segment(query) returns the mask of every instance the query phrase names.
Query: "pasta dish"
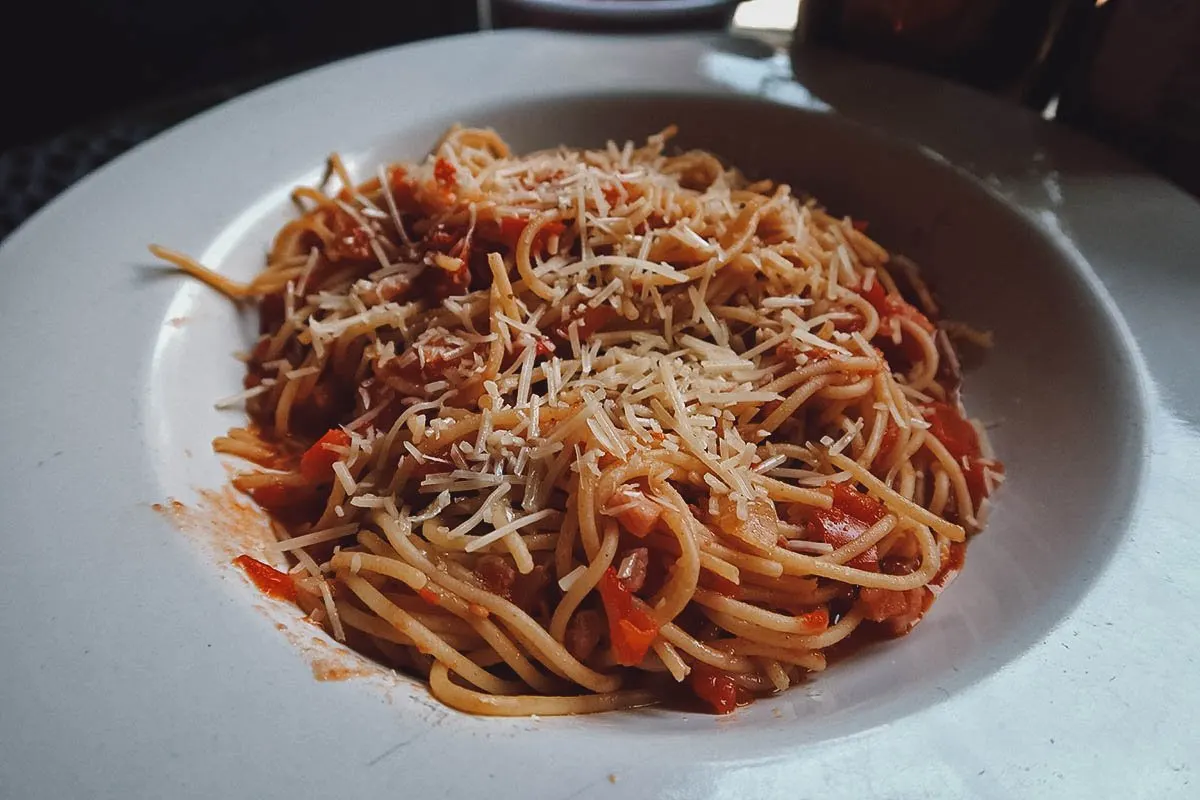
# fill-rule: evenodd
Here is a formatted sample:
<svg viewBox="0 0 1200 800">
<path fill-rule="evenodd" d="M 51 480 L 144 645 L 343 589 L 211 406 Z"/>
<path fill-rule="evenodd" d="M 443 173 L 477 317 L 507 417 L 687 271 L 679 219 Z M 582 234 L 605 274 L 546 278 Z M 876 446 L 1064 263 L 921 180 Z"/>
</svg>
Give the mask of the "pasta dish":
<svg viewBox="0 0 1200 800">
<path fill-rule="evenodd" d="M 282 572 L 246 555 L 238 561 L 262 589 L 294 601 L 338 639 L 387 665 L 426 678 L 434 696 L 458 710 L 491 715 L 570 714 L 634 707 L 688 695 L 718 714 L 801 681 L 858 636 L 907 633 L 961 566 L 967 536 L 981 529 L 1002 467 L 962 408 L 955 340 L 985 338 L 964 326 L 941 322 L 934 298 L 912 264 L 871 240 L 862 221 L 836 216 L 777 182 L 749 179 L 706 152 L 668 150 L 671 129 L 635 144 L 514 155 L 492 130 L 453 128 L 423 162 L 382 166 L 370 180 L 356 184 L 335 155 L 323 185 L 294 190 L 301 214 L 278 231 L 262 273 L 240 284 L 178 253 L 155 247 L 154 253 L 240 302 L 257 304 L 261 335 L 246 357 L 245 391 L 225 402 L 246 404 L 251 423 L 215 440 L 215 450 L 256 464 L 233 481 L 271 515 Z"/>
</svg>

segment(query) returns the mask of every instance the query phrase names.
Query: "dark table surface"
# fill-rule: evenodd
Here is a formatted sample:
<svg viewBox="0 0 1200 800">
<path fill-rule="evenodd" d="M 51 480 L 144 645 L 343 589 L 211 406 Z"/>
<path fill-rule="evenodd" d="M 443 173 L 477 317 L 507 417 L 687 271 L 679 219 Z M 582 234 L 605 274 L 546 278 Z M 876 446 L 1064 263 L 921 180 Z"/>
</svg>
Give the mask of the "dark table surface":
<svg viewBox="0 0 1200 800">
<path fill-rule="evenodd" d="M 204 3 L 155 3 L 148 0 L 58 0 L 54 3 L 26 4 L 10 22 L 5 48 L 0 48 L 0 73 L 6 76 L 4 124 L 0 126 L 0 241 L 67 187 L 110 160 L 169 127 L 212 106 L 278 78 L 354 54 L 412 41 L 477 30 L 479 22 L 477 0 L 399 3 L 389 0 L 346 0 L 335 5 L 318 0 L 208 0 Z"/>
</svg>

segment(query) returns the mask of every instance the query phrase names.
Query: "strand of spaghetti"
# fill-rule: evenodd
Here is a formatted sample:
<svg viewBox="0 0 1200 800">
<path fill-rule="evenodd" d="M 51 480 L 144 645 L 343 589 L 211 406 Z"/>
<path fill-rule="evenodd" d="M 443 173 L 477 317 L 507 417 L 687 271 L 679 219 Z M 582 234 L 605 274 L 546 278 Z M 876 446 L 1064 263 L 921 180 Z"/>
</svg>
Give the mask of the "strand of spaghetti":
<svg viewBox="0 0 1200 800">
<path fill-rule="evenodd" d="M 504 663 L 516 673 L 518 677 L 532 688 L 542 693 L 553 693 L 562 689 L 558 682 L 541 674 L 502 630 L 489 619 L 481 619 L 470 611 L 469 605 L 455 596 L 443 590 L 438 592 L 440 605 L 453 609 L 455 614 L 467 622 L 492 649 Z"/>
<path fill-rule="evenodd" d="M 700 568 L 736 585 L 741 583 L 740 571 L 737 567 L 706 549 L 708 542 L 700 543 L 699 560 Z M 646 540 L 655 549 L 671 556 L 678 557 L 681 553 L 679 541 L 674 536 L 667 538 L 653 535 Z"/>
<path fill-rule="evenodd" d="M 702 663 L 729 673 L 743 673 L 755 671 L 755 665 L 748 659 L 720 650 L 700 641 L 673 623 L 661 627 L 659 633 L 660 637 L 683 653 Z"/>
<path fill-rule="evenodd" d="M 651 646 L 655 653 L 676 682 L 681 682 L 687 677 L 691 670 L 687 663 L 681 657 L 675 647 L 661 637 L 655 640 Z"/>
<path fill-rule="evenodd" d="M 607 692 L 581 696 L 561 696 L 525 695 L 501 696 L 477 692 L 457 685 L 451 680 L 447 666 L 440 661 L 433 666 L 430 675 L 430 688 L 435 697 L 450 707 L 466 712 L 486 716 L 557 716 L 593 713 L 646 706 L 657 702 L 653 692 L 641 690 Z"/>
<path fill-rule="evenodd" d="M 238 457 L 265 467 L 271 467 L 278 459 L 277 454 L 271 449 L 265 446 L 235 440 L 229 437 L 216 437 L 213 441 L 212 445 L 214 452 L 222 453 Z"/>
<path fill-rule="evenodd" d="M 922 358 L 917 362 L 922 370 L 911 376 L 907 384 L 914 390 L 919 391 L 926 388 L 932 384 L 936 377 L 940 358 L 933 337 L 917 323 L 905 316 L 899 318 L 899 324 L 903 334 L 912 337 L 919 345 L 922 352 Z"/>
<path fill-rule="evenodd" d="M 844 564 L 864 553 L 895 529 L 898 519 L 892 514 L 887 514 L 864 532 L 832 552 L 818 557 L 824 560 L 839 564 Z"/>
<path fill-rule="evenodd" d="M 387 576 L 404 584 L 416 592 L 425 588 L 428 582 L 427 576 L 404 562 L 396 559 L 378 555 L 340 551 L 332 556 L 329 563 L 334 570 L 343 570 L 357 574 L 364 570 Z"/>
<path fill-rule="evenodd" d="M 760 666 L 763 659 L 749 658 L 756 666 L 756 671 L 752 673 L 736 674 L 729 676 L 735 685 L 754 695 L 767 695 L 775 691 L 773 683 Z"/>
<path fill-rule="evenodd" d="M 782 392 L 794 386 L 801 384 L 814 377 L 837 372 L 844 373 L 867 371 L 874 372 L 878 371 L 879 365 L 873 358 L 853 356 L 838 361 L 827 359 L 820 360 L 780 376 L 760 387 L 760 391 Z"/>
<path fill-rule="evenodd" d="M 573 553 L 577 539 L 578 525 L 578 514 L 568 514 L 556 542 L 554 554 L 555 573 L 560 580 L 572 571 Z M 576 507 L 577 480 L 573 475 L 567 489 L 567 495 L 564 506 L 569 509 Z"/>
<path fill-rule="evenodd" d="M 329 155 L 328 164 L 328 170 L 334 174 L 336 174 L 344 189 L 348 191 L 353 190 L 354 186 L 353 182 L 339 154 L 333 153 Z"/>
<path fill-rule="evenodd" d="M 872 408 L 870 432 L 865 445 L 857 459 L 858 463 L 869 469 L 880 456 L 886 458 L 889 454 L 881 451 L 888 424 L 888 417 L 887 412 Z M 883 383 L 885 379 L 883 373 L 879 373 L 874 376 L 873 383 L 877 402 L 883 403 L 883 394 L 885 390 Z"/>
<path fill-rule="evenodd" d="M 390 563 L 375 571 L 400 579 L 412 589 L 429 591 L 437 600 L 437 605 L 455 615 L 456 621 L 464 623 L 474 630 L 522 680 L 534 689 L 544 692 L 555 692 L 556 684 L 538 672 L 535 668 L 494 623 L 487 619 L 481 619 L 466 601 L 435 584 L 431 585 L 424 574 L 399 560 L 394 550 L 374 533 L 368 531 L 360 535 L 360 541 L 371 550 L 380 554 L 372 557 Z M 367 561 L 363 554 L 343 551 L 334 555 L 331 564 L 335 569 L 348 569 L 353 572 L 382 565 L 380 561 Z M 421 616 L 409 610 L 410 614 L 444 636 L 444 631 L 434 627 Z M 399 571 L 397 565 L 404 568 Z"/>
<path fill-rule="evenodd" d="M 879 313 L 872 304 L 860 295 L 853 293 L 846 293 L 840 299 L 845 303 L 850 306 L 862 316 L 862 326 L 859 332 L 868 343 L 875 337 L 879 330 L 880 320 Z"/>
<path fill-rule="evenodd" d="M 830 385 L 820 390 L 820 395 L 823 399 L 834 400 L 852 400 L 862 397 L 871 391 L 873 387 L 873 376 L 869 375 L 851 383 L 836 385 Z"/>
<path fill-rule="evenodd" d="M 730 227 L 735 235 L 727 242 L 723 242 L 720 254 L 704 264 L 684 270 L 684 274 L 690 279 L 697 279 L 714 272 L 727 264 L 747 246 L 756 232 L 764 209 L 769 203 L 774 202 L 774 197 L 770 200 L 759 195 L 749 197 L 746 205 Z"/>
<path fill-rule="evenodd" d="M 250 290 L 247 285 L 239 283 L 204 266 L 194 259 L 182 253 L 153 244 L 148 249 L 154 256 L 173 265 L 185 273 L 200 280 L 230 298 L 236 300 L 244 299 L 250 295 Z"/>
<path fill-rule="evenodd" d="M 663 518 L 679 545 L 681 554 L 674 562 L 665 585 L 651 601 L 652 613 L 659 626 L 674 620 L 686 607 L 693 597 L 698 583 L 700 571 L 700 556 L 693 530 L 700 524 L 688 508 L 686 502 L 675 489 L 665 482 L 652 480 L 651 485 L 655 494 L 666 500 L 671 507 L 664 510 Z"/>
<path fill-rule="evenodd" d="M 864 587 L 901 591 L 925 586 L 936 574 L 940 564 L 938 548 L 932 534 L 926 526 L 918 524 L 911 527 L 920 546 L 921 566 L 913 572 L 905 575 L 889 575 L 826 562 L 814 557 L 801 554 L 782 548 L 775 548 L 773 554 L 781 563 L 785 574 L 806 576 L 813 575 Z"/>
<path fill-rule="evenodd" d="M 343 521 L 357 521 L 358 509 L 352 506 L 347 509 L 344 503 L 347 496 L 345 487 L 341 481 L 334 479 L 322 514 L 314 526 L 318 528 L 330 527 Z"/>
<path fill-rule="evenodd" d="M 339 606 L 339 612 L 346 627 L 360 631 L 374 639 L 373 643 L 379 646 L 380 642 L 413 648 L 416 653 L 416 643 L 402 634 L 381 618 L 359 610 L 352 605 L 342 602 Z M 473 630 L 467 636 L 454 632 L 438 632 L 438 636 L 449 646 L 460 652 L 477 652 L 487 644 Z M 476 654 L 468 657 L 482 667 L 487 666 L 480 661 Z"/>
<path fill-rule="evenodd" d="M 391 602 L 369 582 L 353 574 L 339 574 L 339 580 L 372 611 L 385 620 L 397 630 L 414 641 L 420 649 L 434 656 L 439 662 L 453 665 L 456 672 L 477 686 L 495 694 L 513 694 L 520 690 L 520 684 L 499 679 L 477 666 L 461 653 L 448 646 L 442 639 Z"/>
<path fill-rule="evenodd" d="M 781 576 L 783 571 L 781 565 L 775 560 L 742 552 L 727 546 L 716 540 L 704 541 L 701 547 L 704 552 L 710 554 L 736 567 L 739 573 L 750 574 L 754 573 L 774 578 Z"/>
<path fill-rule="evenodd" d="M 274 429 L 278 435 L 287 436 L 289 432 L 290 413 L 294 399 L 301 386 L 300 381 L 289 381 L 283 387 L 274 416 Z"/>
<path fill-rule="evenodd" d="M 443 592 L 438 592 L 436 587 L 429 587 L 425 599 L 402 590 L 395 590 L 384 580 L 380 589 L 386 598 L 436 634 L 443 635 L 455 635 L 473 643 L 468 647 L 477 649 L 485 645 L 483 640 L 467 621 L 452 613 L 445 613 L 450 610 L 443 601 L 454 599 Z M 429 602 L 430 597 L 438 597 L 438 602 L 435 606 Z M 353 607 L 351 603 L 341 602 L 340 607 Z"/>
<path fill-rule="evenodd" d="M 950 481 L 949 476 L 944 469 L 934 469 L 934 483 L 932 495 L 928 505 L 930 512 L 941 516 L 950 494 Z"/>
<path fill-rule="evenodd" d="M 767 658 L 758 658 L 757 660 L 766 676 L 777 691 L 781 692 L 787 689 L 791 684 L 791 678 L 787 670 L 784 669 L 779 661 Z"/>
<path fill-rule="evenodd" d="M 544 300 L 550 301 L 555 298 L 555 290 L 535 274 L 531 261 L 531 249 L 536 236 L 548 224 L 561 218 L 559 211 L 551 211 L 534 216 L 521 232 L 516 245 L 515 258 L 517 270 L 525 284 L 534 294 Z"/>
<path fill-rule="evenodd" d="M 501 254 L 497 252 L 490 252 L 487 257 L 489 266 L 493 279 L 493 285 L 496 289 L 495 295 L 505 315 L 515 320 L 521 320 L 521 315 L 514 298 L 513 287 L 508 277 L 508 273 Z"/>
<path fill-rule="evenodd" d="M 598 479 L 587 470 L 583 469 L 578 472 L 578 485 L 576 493 L 576 516 L 578 520 L 578 528 L 579 536 L 584 552 L 588 559 L 594 559 L 599 549 L 600 539 L 597 527 L 597 504 L 595 494 L 595 490 Z"/>
<path fill-rule="evenodd" d="M 807 381 L 794 391 L 773 411 L 766 418 L 763 422 L 757 424 L 757 429 L 770 433 L 774 431 L 784 422 L 793 416 L 801 406 L 820 390 L 832 383 L 833 378 L 828 375 L 820 375 Z"/>
<path fill-rule="evenodd" d="M 773 612 L 709 590 L 701 589 L 696 592 L 695 600 L 698 604 L 765 629 L 793 635 L 797 637 L 811 637 L 822 634 L 821 630 L 814 631 L 814 623 L 804 615 L 799 617 Z"/>
<path fill-rule="evenodd" d="M 798 591 L 783 589 L 777 590 L 760 585 L 752 584 L 747 580 L 737 589 L 737 598 L 761 607 L 778 608 L 794 606 L 801 607 L 813 607 L 824 606 L 844 593 L 845 588 L 833 582 L 826 582 L 822 585 L 811 588 Z M 773 582 L 780 582 L 795 578 L 795 576 L 783 576 L 778 579 L 772 579 Z"/>
<path fill-rule="evenodd" d="M 277 294 L 284 291 L 289 284 L 301 276 L 306 269 L 302 266 L 281 268 L 262 273 L 251 280 L 246 289 L 248 295 L 262 295 Z"/>
<path fill-rule="evenodd" d="M 916 473 L 911 461 L 901 463 L 898 475 L 899 483 L 896 489 L 897 493 L 906 500 L 913 501 L 916 484 Z"/>
<path fill-rule="evenodd" d="M 523 611 L 505 599 L 445 574 L 421 554 L 393 519 L 377 512 L 373 520 L 384 532 L 388 543 L 410 563 L 440 585 L 470 602 L 475 602 L 499 618 L 513 631 L 518 631 L 539 652 L 539 659 L 554 671 L 595 692 L 615 691 L 620 686 L 620 677 L 604 675 L 588 668 L 572 656 L 539 625 Z"/>
<path fill-rule="evenodd" d="M 612 564 L 618 547 L 619 539 L 616 529 L 611 529 L 604 537 L 594 557 L 560 600 L 553 614 L 548 629 L 551 636 L 560 643 L 564 642 L 568 623 L 582 601 L 599 583 L 604 573 Z"/>
<path fill-rule="evenodd" d="M 397 439 L 405 428 L 410 418 L 419 413 L 435 409 L 439 407 L 438 403 L 431 401 L 413 403 L 396 418 L 387 432 L 382 438 L 382 446 L 377 448 L 376 465 L 376 470 L 381 469 L 387 462 L 392 460 Z"/>
<path fill-rule="evenodd" d="M 333 200 L 324 193 L 314 187 L 304 186 L 298 186 L 292 190 L 290 195 L 293 202 L 299 206 L 304 210 L 301 200 L 308 200 L 314 203 L 318 207 L 334 209 L 336 205 Z"/>
<path fill-rule="evenodd" d="M 722 628 L 741 638 L 789 650 L 812 650 L 823 649 L 847 638 L 861 623 L 863 619 L 861 612 L 853 608 L 848 612 L 834 625 L 819 633 L 811 634 L 798 634 L 776 631 L 737 614 L 708 607 L 705 612 L 707 617 Z"/>
<path fill-rule="evenodd" d="M 768 495 L 772 500 L 803 504 L 815 508 L 828 509 L 832 507 L 832 498 L 828 493 L 814 489 L 794 486 L 767 476 L 756 473 L 752 476 L 753 481 L 767 490 Z"/>
<path fill-rule="evenodd" d="M 818 672 L 825 669 L 826 661 L 824 654 L 817 650 L 799 651 L 786 649 L 749 641 L 733 640 L 725 645 L 731 652 L 740 655 L 771 659 L 775 662 L 794 664 L 812 672 Z"/>
<path fill-rule="evenodd" d="M 559 513 L 552 509 L 544 509 L 509 522 L 504 522 L 502 517 L 496 516 L 503 513 L 503 509 L 493 505 L 493 516 L 492 523 L 496 526 L 493 531 L 483 535 L 471 538 L 464 548 L 465 552 L 474 552 L 488 546 L 494 542 L 502 540 L 507 544 L 513 541 L 520 542 L 519 552 L 511 552 L 517 562 L 519 571 L 523 574 L 527 574 L 529 569 L 519 569 L 523 561 L 529 561 L 530 569 L 532 565 L 529 552 L 516 532 L 524 527 Z"/>
<path fill-rule="evenodd" d="M 907 517 L 924 524 L 952 541 L 960 542 L 965 541 L 966 535 L 962 527 L 935 515 L 927 509 L 904 498 L 889 488 L 881 481 L 854 461 L 842 454 L 829 453 L 830 461 L 841 470 L 848 472 L 872 494 L 882 501 L 900 517 Z"/>
<path fill-rule="evenodd" d="M 973 506 L 961 464 L 951 455 L 943 443 L 935 436 L 929 435 L 925 441 L 925 446 L 934 456 L 947 474 L 954 490 L 959 518 L 963 520 L 966 525 L 972 528 L 978 527 L 978 522 L 975 517 Z"/>
</svg>

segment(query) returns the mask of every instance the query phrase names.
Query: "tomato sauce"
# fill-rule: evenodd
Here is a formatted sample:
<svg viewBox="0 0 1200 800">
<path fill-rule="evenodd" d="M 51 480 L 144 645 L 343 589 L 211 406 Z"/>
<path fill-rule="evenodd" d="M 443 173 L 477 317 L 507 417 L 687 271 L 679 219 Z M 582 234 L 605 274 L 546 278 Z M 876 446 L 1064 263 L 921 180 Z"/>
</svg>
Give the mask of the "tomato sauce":
<svg viewBox="0 0 1200 800">
<path fill-rule="evenodd" d="M 287 601 L 295 602 L 297 597 L 295 586 L 290 576 L 248 555 L 243 554 L 234 559 L 234 563 L 241 568 L 260 591 L 268 596 Z"/>
</svg>

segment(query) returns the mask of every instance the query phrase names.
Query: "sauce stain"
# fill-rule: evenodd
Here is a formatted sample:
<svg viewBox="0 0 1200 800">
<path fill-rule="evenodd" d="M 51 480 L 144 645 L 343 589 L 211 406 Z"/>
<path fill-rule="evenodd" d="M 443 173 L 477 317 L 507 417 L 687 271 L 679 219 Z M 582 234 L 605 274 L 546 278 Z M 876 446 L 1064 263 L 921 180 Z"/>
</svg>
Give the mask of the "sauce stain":
<svg viewBox="0 0 1200 800">
<path fill-rule="evenodd" d="M 267 516 L 230 485 L 219 489 L 202 489 L 197 491 L 197 500 L 193 507 L 171 497 L 164 503 L 154 503 L 152 508 L 170 520 L 178 529 L 203 548 L 222 560 L 230 561 L 243 554 L 255 556 L 266 555 L 264 546 L 274 541 Z"/>
<path fill-rule="evenodd" d="M 246 557 L 263 562 L 261 568 L 277 567 L 286 570 L 288 566 L 265 546 L 275 541 L 266 514 L 230 485 L 219 489 L 197 489 L 197 499 L 192 506 L 173 498 L 151 505 L 152 509 L 166 518 L 179 530 L 216 560 L 224 575 L 233 574 L 251 586 L 259 583 L 236 566 L 246 563 Z M 391 691 L 406 682 L 391 670 L 323 637 L 323 630 L 304 615 L 294 602 L 275 599 L 275 592 L 262 592 L 269 602 L 254 604 L 255 608 L 274 623 L 275 627 L 300 654 L 309 665 L 315 680 L 330 682 L 366 678 L 387 691 L 389 702 Z"/>
</svg>

